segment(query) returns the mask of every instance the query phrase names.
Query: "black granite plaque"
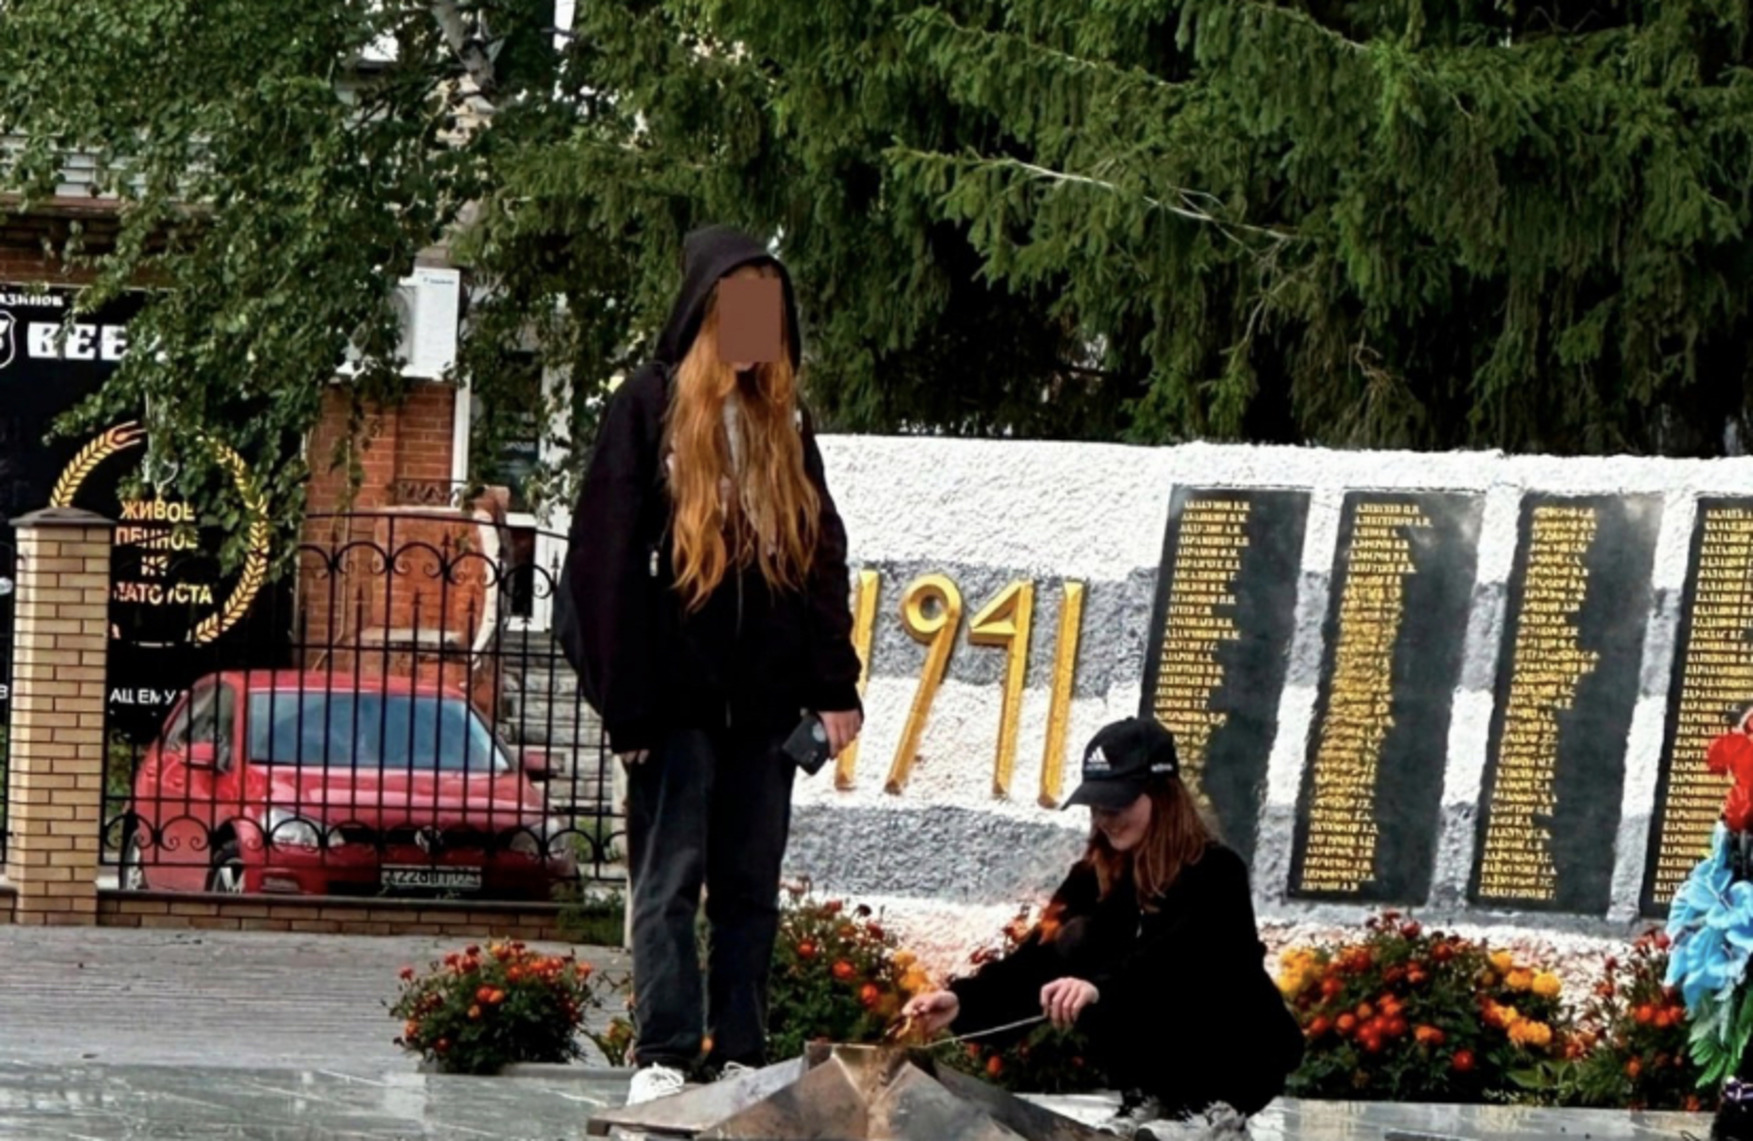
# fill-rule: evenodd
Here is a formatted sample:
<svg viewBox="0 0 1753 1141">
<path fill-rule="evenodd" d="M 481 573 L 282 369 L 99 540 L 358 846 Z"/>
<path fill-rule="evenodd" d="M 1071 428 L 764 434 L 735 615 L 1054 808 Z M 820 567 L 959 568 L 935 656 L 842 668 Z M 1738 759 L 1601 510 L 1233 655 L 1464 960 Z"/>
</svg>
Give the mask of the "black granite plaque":
<svg viewBox="0 0 1753 1141">
<path fill-rule="evenodd" d="M 1482 500 L 1469 494 L 1353 492 L 1345 500 L 1324 634 L 1323 670 L 1299 799 L 1289 893 L 1298 898 L 1411 904 L 1423 902 L 1429 893 L 1439 821 L 1450 714 L 1462 665 L 1475 573 Z"/>
<path fill-rule="evenodd" d="M 1638 695 L 1643 644 L 1651 599 L 1651 573 L 1661 509 L 1659 496 L 1575 498 L 1530 495 L 1523 504 L 1502 640 L 1470 895 L 1479 905 L 1603 915 L 1609 903 L 1629 728 Z"/>
<path fill-rule="evenodd" d="M 1664 917 L 1675 891 L 1706 851 L 1728 787 L 1726 778 L 1708 772 L 1703 761 L 1710 742 L 1733 723 L 1753 699 L 1753 538 L 1753 499 L 1700 499 L 1692 535 L 1688 577 L 1683 590 L 1669 692 L 1655 812 L 1652 818 L 1641 903 L 1644 916 Z"/>
<path fill-rule="evenodd" d="M 1159 719 L 1176 734 L 1185 776 L 1210 800 L 1225 842 L 1251 862 L 1256 837 L 1257 821 L 1294 630 L 1300 563 L 1310 496 L 1300 491 L 1177 488 L 1173 494 L 1152 630 L 1154 648 L 1147 662 L 1142 714 Z"/>
</svg>

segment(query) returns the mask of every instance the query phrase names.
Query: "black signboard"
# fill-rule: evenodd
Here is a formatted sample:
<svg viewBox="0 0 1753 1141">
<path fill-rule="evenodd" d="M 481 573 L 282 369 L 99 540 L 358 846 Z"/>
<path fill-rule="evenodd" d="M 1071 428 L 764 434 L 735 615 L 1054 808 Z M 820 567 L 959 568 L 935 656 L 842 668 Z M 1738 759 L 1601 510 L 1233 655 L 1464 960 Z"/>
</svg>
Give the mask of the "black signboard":
<svg viewBox="0 0 1753 1141">
<path fill-rule="evenodd" d="M 1439 824 L 1450 714 L 1462 664 L 1474 582 L 1483 501 L 1478 496 L 1436 493 L 1396 494 L 1356 492 L 1346 496 L 1324 630 L 1324 657 L 1315 720 L 1301 786 L 1291 868 L 1293 898 L 1417 904 L 1428 896 Z"/>
<path fill-rule="evenodd" d="M 0 542 L 11 540 L 11 519 L 49 505 L 54 485 L 85 440 L 49 437 L 56 419 L 98 389 L 116 369 L 127 350 L 127 324 L 141 304 L 137 296 L 124 297 L 96 314 L 79 317 L 75 330 L 62 340 L 59 336 L 76 294 L 70 290 L 31 291 L 29 287 L 0 284 Z"/>
<path fill-rule="evenodd" d="M 1146 670 L 1142 715 L 1155 717 L 1176 734 L 1184 776 L 1209 799 L 1226 842 L 1251 862 L 1263 789 L 1294 630 L 1301 555 L 1309 501 L 1306 491 L 1177 488 L 1173 494 L 1152 627 L 1153 647 Z"/>
<path fill-rule="evenodd" d="M 1753 701 L 1753 499 L 1700 499 L 1692 536 L 1688 576 L 1683 591 L 1668 702 L 1655 813 L 1652 819 L 1641 904 L 1644 916 L 1663 917 L 1676 889 L 1706 852 L 1727 791 L 1727 780 L 1706 770 L 1705 753 L 1712 740 L 1730 727 Z"/>
<path fill-rule="evenodd" d="M 1627 737 L 1638 694 L 1643 644 L 1652 594 L 1651 573 L 1661 510 L 1659 496 L 1572 498 L 1530 496 L 1523 503 L 1503 636 L 1470 895 L 1477 904 L 1600 915 L 1609 907 L 1616 831 L 1621 809 Z"/>
<path fill-rule="evenodd" d="M 204 441 L 234 478 L 212 501 L 190 502 L 171 489 L 173 472 L 153 473 L 162 487 L 141 479 L 146 437 L 138 422 L 121 422 L 94 436 L 71 438 L 51 434 L 58 418 L 99 389 L 129 351 L 128 323 L 143 303 L 139 295 L 129 295 L 63 329 L 76 292 L 0 285 L 0 547 L 14 543 L 11 519 L 48 506 L 79 506 L 117 521 L 112 567 L 109 687 L 111 728 L 138 739 L 152 736 L 189 680 L 216 662 L 219 649 L 246 645 L 260 648 L 264 665 L 274 660 L 288 642 L 284 590 L 271 584 L 268 518 L 248 459 L 217 439 Z M 222 566 L 217 553 L 235 530 L 245 538 L 249 557 Z"/>
</svg>

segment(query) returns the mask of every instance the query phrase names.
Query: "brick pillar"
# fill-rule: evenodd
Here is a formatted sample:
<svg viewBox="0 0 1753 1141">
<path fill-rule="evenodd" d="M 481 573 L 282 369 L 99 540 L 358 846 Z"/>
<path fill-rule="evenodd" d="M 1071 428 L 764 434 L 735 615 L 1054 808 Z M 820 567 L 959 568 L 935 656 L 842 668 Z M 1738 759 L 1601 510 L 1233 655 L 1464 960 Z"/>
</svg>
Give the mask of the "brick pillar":
<svg viewBox="0 0 1753 1141">
<path fill-rule="evenodd" d="M 73 508 L 50 508 L 13 520 L 17 541 L 17 595 L 15 604 L 14 673 L 9 732 L 9 837 L 6 872 L 16 892 L 14 921 L 25 924 L 95 924 L 105 757 L 105 689 L 112 523 L 97 514 Z"/>
</svg>

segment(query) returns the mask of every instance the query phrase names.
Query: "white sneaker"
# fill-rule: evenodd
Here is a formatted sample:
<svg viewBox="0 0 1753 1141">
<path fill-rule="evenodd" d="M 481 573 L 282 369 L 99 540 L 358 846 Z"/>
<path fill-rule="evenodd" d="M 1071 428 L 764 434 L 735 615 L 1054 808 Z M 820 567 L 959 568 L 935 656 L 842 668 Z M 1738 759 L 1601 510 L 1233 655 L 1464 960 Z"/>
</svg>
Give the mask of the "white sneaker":
<svg viewBox="0 0 1753 1141">
<path fill-rule="evenodd" d="M 1097 1126 L 1098 1131 L 1129 1139 L 1134 1138 L 1143 1126 L 1160 1118 L 1160 1108 L 1155 1099 L 1146 1099 L 1135 1104 L 1124 1106 Z"/>
<path fill-rule="evenodd" d="M 722 1068 L 718 1076 L 717 1081 L 721 1082 L 733 1080 L 758 1071 L 754 1068 L 738 1062 L 728 1062 Z"/>
<path fill-rule="evenodd" d="M 1182 1120 L 1165 1120 L 1147 1116 L 1139 1121 L 1132 1134 L 1133 1141 L 1240 1141 L 1246 1141 L 1252 1136 L 1249 1130 L 1247 1117 L 1223 1103 L 1216 1103 L 1209 1108 Z"/>
<path fill-rule="evenodd" d="M 685 1076 L 679 1071 L 658 1064 L 639 1069 L 632 1078 L 626 1104 L 630 1106 L 638 1105 L 679 1094 L 684 1090 L 686 1083 Z"/>
</svg>

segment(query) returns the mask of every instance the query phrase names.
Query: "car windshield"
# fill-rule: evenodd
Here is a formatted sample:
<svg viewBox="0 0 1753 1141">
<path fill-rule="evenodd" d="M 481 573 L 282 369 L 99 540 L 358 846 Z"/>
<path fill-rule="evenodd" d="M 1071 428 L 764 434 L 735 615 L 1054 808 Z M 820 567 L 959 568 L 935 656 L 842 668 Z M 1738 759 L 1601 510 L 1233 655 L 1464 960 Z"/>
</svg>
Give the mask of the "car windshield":
<svg viewBox="0 0 1753 1141">
<path fill-rule="evenodd" d="M 249 754 L 252 761 L 262 763 L 421 772 L 502 772 L 511 764 L 489 726 L 462 699 L 424 695 L 341 692 L 274 692 L 252 693 L 249 703 Z"/>
</svg>

